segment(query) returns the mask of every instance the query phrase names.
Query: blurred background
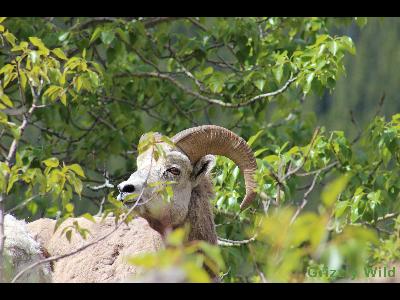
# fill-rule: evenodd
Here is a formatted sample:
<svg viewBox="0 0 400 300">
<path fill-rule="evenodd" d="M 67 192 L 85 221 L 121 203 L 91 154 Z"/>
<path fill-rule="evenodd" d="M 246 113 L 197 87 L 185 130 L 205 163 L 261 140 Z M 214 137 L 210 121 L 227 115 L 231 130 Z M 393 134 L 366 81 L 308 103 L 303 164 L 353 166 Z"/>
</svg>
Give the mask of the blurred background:
<svg viewBox="0 0 400 300">
<path fill-rule="evenodd" d="M 400 78 L 400 42 L 400 18 L 392 17 L 370 17 L 365 27 L 361 28 L 355 24 L 348 27 L 342 27 L 334 29 L 336 35 L 347 35 L 352 38 L 356 46 L 356 55 L 345 55 L 346 75 L 340 77 L 332 94 L 327 91 L 321 96 L 310 96 L 306 98 L 303 108 L 306 111 L 314 111 L 318 116 L 318 124 L 325 126 L 330 130 L 345 130 L 350 139 L 357 135 L 357 128 L 352 121 L 350 111 L 353 111 L 354 121 L 363 129 L 379 109 L 387 117 L 400 111 L 400 95 L 398 89 Z M 379 104 L 384 94 L 383 106 Z"/>
</svg>

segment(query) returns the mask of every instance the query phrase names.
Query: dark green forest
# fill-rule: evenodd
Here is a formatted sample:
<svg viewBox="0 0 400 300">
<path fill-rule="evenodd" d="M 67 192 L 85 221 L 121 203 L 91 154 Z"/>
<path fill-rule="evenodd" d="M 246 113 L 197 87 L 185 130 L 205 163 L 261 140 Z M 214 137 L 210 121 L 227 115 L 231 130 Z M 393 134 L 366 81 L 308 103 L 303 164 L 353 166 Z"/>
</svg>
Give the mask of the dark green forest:
<svg viewBox="0 0 400 300">
<path fill-rule="evenodd" d="M 245 139 L 256 157 L 256 198 L 248 209 L 240 210 L 240 203 L 246 191 L 240 170 L 230 159 L 219 155 L 212 173 L 215 195 L 211 202 L 219 243 L 215 245 L 187 243 L 184 227 L 171 232 L 165 249 L 129 259 L 131 263 L 150 271 L 173 266 L 185 270 L 188 282 L 210 282 L 211 278 L 203 268 L 204 264 L 218 274 L 221 282 L 333 282 L 351 279 L 347 277 L 311 276 L 307 270 L 344 269 L 358 280 L 363 280 L 365 267 L 397 264 L 400 257 L 400 194 L 400 105 L 397 88 L 400 77 L 397 66 L 400 62 L 400 18 L 264 17 L 189 17 L 185 18 L 165 17 L 122 18 L 104 17 L 68 17 L 24 18 L 10 17 L 0 19 L 0 240 L 4 237 L 3 216 L 10 213 L 29 222 L 45 217 L 56 219 L 58 227 L 68 218 L 80 216 L 92 220 L 94 215 L 114 215 L 119 221 L 130 207 L 117 200 L 117 185 L 136 170 L 136 157 L 151 146 L 157 159 L 163 155 L 152 138 L 139 145 L 140 137 L 145 133 L 159 132 L 168 137 L 190 127 L 209 124 L 225 127 Z M 73 235 L 86 235 L 85 229 L 77 225 L 64 233 L 66 240 Z M 172 198 L 171 190 L 167 184 L 161 192 L 167 202 Z M 134 210 L 130 218 L 124 219 L 127 223 L 138 214 Z"/>
</svg>

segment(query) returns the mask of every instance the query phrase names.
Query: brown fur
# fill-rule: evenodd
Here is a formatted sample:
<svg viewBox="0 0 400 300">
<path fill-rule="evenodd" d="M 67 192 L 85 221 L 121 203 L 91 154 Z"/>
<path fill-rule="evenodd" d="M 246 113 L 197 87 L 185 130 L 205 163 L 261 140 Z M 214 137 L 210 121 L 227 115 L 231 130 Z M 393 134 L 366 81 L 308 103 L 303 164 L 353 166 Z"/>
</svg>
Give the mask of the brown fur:
<svg viewBox="0 0 400 300">
<path fill-rule="evenodd" d="M 209 201 L 214 197 L 214 194 L 212 182 L 209 176 L 205 176 L 198 185 L 192 190 L 187 217 L 183 223 L 172 228 L 173 229 L 189 224 L 190 226 L 188 241 L 203 240 L 213 244 L 217 244 L 217 236 L 215 230 L 215 226 L 213 218 L 212 208 Z M 171 228 L 165 227 L 164 224 L 172 223 L 167 221 L 163 222 L 153 218 L 147 214 L 142 214 L 142 217 L 146 219 L 151 227 L 163 236 L 165 236 L 171 229 Z"/>
<path fill-rule="evenodd" d="M 186 220 L 186 222 L 190 224 L 189 241 L 198 240 L 203 240 L 208 242 L 212 244 L 217 244 L 217 235 L 215 230 L 215 226 L 214 222 L 212 209 L 210 201 L 214 196 L 214 194 L 212 182 L 209 176 L 205 176 L 199 184 L 192 190 L 188 214 Z"/>
</svg>

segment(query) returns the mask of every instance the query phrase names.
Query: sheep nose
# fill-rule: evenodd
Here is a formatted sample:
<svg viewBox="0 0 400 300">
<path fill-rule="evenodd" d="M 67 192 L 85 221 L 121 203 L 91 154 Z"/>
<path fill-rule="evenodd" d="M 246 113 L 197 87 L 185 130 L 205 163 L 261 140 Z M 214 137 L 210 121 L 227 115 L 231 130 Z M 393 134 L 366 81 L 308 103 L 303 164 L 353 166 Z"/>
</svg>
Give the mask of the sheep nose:
<svg viewBox="0 0 400 300">
<path fill-rule="evenodd" d="M 136 190 L 135 189 L 134 185 L 128 184 L 124 186 L 123 185 L 122 190 L 119 188 L 121 192 L 126 193 L 132 193 Z"/>
</svg>

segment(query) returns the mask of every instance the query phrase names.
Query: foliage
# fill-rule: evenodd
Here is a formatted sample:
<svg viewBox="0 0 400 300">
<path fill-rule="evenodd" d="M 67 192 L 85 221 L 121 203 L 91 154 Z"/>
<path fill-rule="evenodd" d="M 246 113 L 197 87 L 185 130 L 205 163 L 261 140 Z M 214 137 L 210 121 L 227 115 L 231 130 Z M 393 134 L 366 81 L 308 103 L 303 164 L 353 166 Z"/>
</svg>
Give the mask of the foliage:
<svg viewBox="0 0 400 300">
<path fill-rule="evenodd" d="M 319 121 L 330 129 L 345 130 L 348 136 L 356 136 L 358 128 L 367 126 L 378 111 L 387 116 L 399 111 L 399 105 L 397 99 L 397 87 L 400 78 L 397 69 L 390 67 L 399 63 L 399 46 L 396 40 L 400 32 L 400 23 L 398 18 L 392 18 L 370 17 L 367 24 L 363 27 L 359 27 L 355 24 L 333 30 L 334 34 L 351 36 L 357 47 L 357 55 L 344 57 L 347 75 L 338 78 L 335 89 L 332 93 L 327 92 L 321 97 L 308 96 L 304 103 L 304 111 L 311 110 L 316 112 L 319 116 Z M 349 115 L 349 110 L 353 110 L 353 117 Z M 337 122 L 340 115 L 341 122 Z"/>
<path fill-rule="evenodd" d="M 217 246 L 211 245 L 203 241 L 195 241 L 188 243 L 186 240 L 188 232 L 186 228 L 179 228 L 168 234 L 166 241 L 166 248 L 161 250 L 156 253 L 146 253 L 129 258 L 128 262 L 134 265 L 142 267 L 148 272 L 151 270 L 158 272 L 165 270 L 171 272 L 169 276 L 173 276 L 173 270 L 183 270 L 183 274 L 180 280 L 187 282 L 212 282 L 210 274 L 206 272 L 205 267 L 216 275 L 220 270 L 224 271 L 225 267 L 224 262 Z"/>
<path fill-rule="evenodd" d="M 338 78 L 345 73 L 344 60 L 346 54 L 357 54 L 351 37 L 332 35 L 332 28 L 349 26 L 354 22 L 363 28 L 366 18 L 289 18 L 277 17 L 257 18 L 49 18 L 2 18 L 0 24 L 0 184 L 6 207 L 22 218 L 56 217 L 59 225 L 68 217 L 79 214 L 89 218 L 102 207 L 104 215 L 114 213 L 117 222 L 126 211 L 124 204 L 114 199 L 115 191 L 108 184 L 103 188 L 95 188 L 106 182 L 115 186 L 135 170 L 135 156 L 152 146 L 156 161 L 162 154 L 151 132 L 159 131 L 168 137 L 183 129 L 200 124 L 216 124 L 231 129 L 246 139 L 256 153 L 258 168 L 256 177 L 258 197 L 251 207 L 241 213 L 239 204 L 245 192 L 242 177 L 237 166 L 224 157 L 218 157 L 214 177 L 216 196 L 212 201 L 218 235 L 225 246 L 216 248 L 201 242 L 186 244 L 183 229 L 172 232 L 166 250 L 136 258 L 130 261 L 147 269 L 178 267 L 185 271 L 189 281 L 209 281 L 210 277 L 202 268 L 203 264 L 223 275 L 223 282 L 297 281 L 332 280 L 306 277 L 306 269 L 311 266 L 346 267 L 359 274 L 366 263 L 398 261 L 398 216 L 399 128 L 400 116 L 395 114 L 389 121 L 377 115 L 355 140 L 349 140 L 346 132 L 318 127 L 317 114 L 302 112 L 303 100 L 309 94 L 321 95 L 326 91 L 332 91 Z M 76 224 L 64 231 L 69 239 L 73 229 L 86 236 L 86 230 Z M 168 202 L 171 196 L 171 188 L 166 184 L 160 191 Z M 136 146 L 143 132 L 150 132 L 140 145 Z"/>
</svg>

